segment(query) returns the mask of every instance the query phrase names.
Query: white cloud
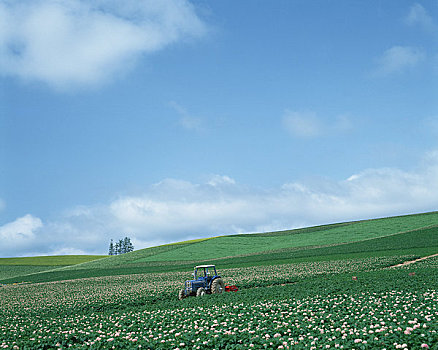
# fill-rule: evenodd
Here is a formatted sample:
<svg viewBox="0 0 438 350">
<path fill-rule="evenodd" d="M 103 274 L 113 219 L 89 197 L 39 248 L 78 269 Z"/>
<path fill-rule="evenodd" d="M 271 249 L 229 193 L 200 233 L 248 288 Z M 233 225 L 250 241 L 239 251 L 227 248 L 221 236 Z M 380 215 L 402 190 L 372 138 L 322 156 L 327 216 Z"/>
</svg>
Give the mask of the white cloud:
<svg viewBox="0 0 438 350">
<path fill-rule="evenodd" d="M 342 133 L 353 129 L 353 124 L 350 117 L 347 115 L 341 115 L 329 121 L 325 121 L 317 116 L 315 112 L 300 112 L 287 110 L 283 117 L 283 124 L 286 129 L 292 136 L 300 138 L 314 138 L 326 135 L 330 135 Z"/>
<path fill-rule="evenodd" d="M 414 67 L 419 63 L 425 58 L 425 53 L 421 49 L 413 47 L 399 46 L 393 46 L 384 52 L 382 56 L 377 60 L 378 66 L 374 72 L 374 75 L 379 76 L 384 76 L 396 73 L 399 73 L 407 69 Z"/>
<path fill-rule="evenodd" d="M 202 123 L 201 119 L 189 116 L 184 116 L 179 120 L 180 124 L 184 129 L 191 130 L 195 130 L 199 131 L 203 130 Z"/>
<path fill-rule="evenodd" d="M 176 112 L 177 112 L 180 117 L 178 124 L 183 128 L 190 131 L 196 131 L 200 132 L 205 131 L 205 129 L 203 121 L 201 118 L 195 117 L 189 113 L 188 113 L 186 109 L 177 103 L 171 100 L 170 105 Z"/>
<path fill-rule="evenodd" d="M 315 113 L 311 112 L 301 112 L 287 111 L 283 118 L 283 123 L 287 130 L 294 136 L 306 138 L 315 137 L 320 136 L 323 132 L 323 126 L 320 120 L 317 118 Z"/>
<path fill-rule="evenodd" d="M 67 248 L 62 248 L 58 250 L 54 250 L 50 252 L 50 255 L 85 255 L 87 254 L 84 250 L 80 249 L 72 248 L 65 247 Z"/>
<path fill-rule="evenodd" d="M 0 227 L 0 238 L 3 244 L 9 244 L 11 245 L 17 242 L 20 242 L 35 238 L 35 231 L 43 227 L 42 221 L 40 219 L 28 214 L 20 218 L 18 218 L 14 221 L 6 224 Z"/>
<path fill-rule="evenodd" d="M 437 27 L 432 18 L 427 12 L 425 8 L 420 4 L 416 3 L 411 6 L 409 13 L 405 20 L 408 25 L 418 25 L 424 29 L 428 31 L 436 31 Z"/>
<path fill-rule="evenodd" d="M 143 54 L 152 53 L 178 41 L 203 35 L 207 29 L 196 14 L 192 5 L 186 0 L 147 1 L 141 0 L 96 0 L 92 1 L 78 0 L 36 0 L 30 1 L 0 0 L 0 74 L 20 77 L 24 80 L 41 81 L 62 89 L 72 86 L 84 86 L 100 84 L 129 68 L 132 63 Z"/>
<path fill-rule="evenodd" d="M 85 252 L 94 254 L 105 253 L 110 239 L 119 239 L 127 235 L 132 239 L 137 249 L 149 246 L 188 239 L 243 232 L 255 232 L 287 229 L 320 224 L 437 210 L 438 206 L 438 150 L 425 155 L 415 171 L 408 172 L 393 168 L 369 169 L 356 173 L 341 181 L 322 181 L 318 183 L 289 182 L 277 188 L 264 189 L 254 188 L 236 182 L 227 175 L 215 175 L 200 184 L 181 180 L 167 179 L 148 188 L 142 194 L 120 197 L 104 205 L 81 207 L 70 210 L 53 222 L 42 224 L 40 219 L 28 215 L 0 228 L 0 238 L 10 244 L 0 246 L 0 256 Z"/>
<path fill-rule="evenodd" d="M 229 185 L 234 185 L 236 184 L 235 180 L 225 175 L 213 175 L 209 181 L 206 183 L 212 186 Z"/>
</svg>

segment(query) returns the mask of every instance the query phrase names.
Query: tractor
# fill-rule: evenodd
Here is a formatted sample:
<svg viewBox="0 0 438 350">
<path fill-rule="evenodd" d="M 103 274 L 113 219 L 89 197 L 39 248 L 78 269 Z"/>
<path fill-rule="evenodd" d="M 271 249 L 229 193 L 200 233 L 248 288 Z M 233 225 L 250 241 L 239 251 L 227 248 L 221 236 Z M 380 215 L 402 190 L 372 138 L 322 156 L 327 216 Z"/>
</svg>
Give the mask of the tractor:
<svg viewBox="0 0 438 350">
<path fill-rule="evenodd" d="M 185 287 L 179 291 L 179 300 L 183 299 L 189 296 L 195 296 L 199 297 L 208 294 L 215 294 L 224 292 L 226 290 L 225 285 L 223 281 L 216 271 L 215 265 L 198 265 L 200 266 L 195 266 L 193 274 L 193 280 L 187 280 L 185 283 Z"/>
</svg>

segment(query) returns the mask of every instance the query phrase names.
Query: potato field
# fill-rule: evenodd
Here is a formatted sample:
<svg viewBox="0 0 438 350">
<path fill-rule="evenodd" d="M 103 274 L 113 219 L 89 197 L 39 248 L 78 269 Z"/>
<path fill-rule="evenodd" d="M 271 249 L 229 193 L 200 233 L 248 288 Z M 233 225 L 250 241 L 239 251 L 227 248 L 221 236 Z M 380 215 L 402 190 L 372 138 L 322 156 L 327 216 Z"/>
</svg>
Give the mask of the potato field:
<svg viewBox="0 0 438 350">
<path fill-rule="evenodd" d="M 383 266 L 399 262 L 394 258 L 371 259 L 267 266 L 223 270 L 225 281 L 239 284 L 240 292 L 178 300 L 175 294 L 184 279 L 189 277 L 188 273 L 176 272 L 93 278 L 34 284 L 10 285 L 0 288 L 0 347 L 7 349 L 58 349 L 62 348 L 119 349 L 143 348 L 150 349 L 323 349 L 335 348 L 354 349 L 414 349 L 438 347 L 438 304 L 436 259 L 421 262 L 419 266 L 388 269 Z"/>
<path fill-rule="evenodd" d="M 145 249 L 114 257 L 86 257 L 90 262 L 67 266 L 72 257 L 41 258 L 0 259 L 0 349 L 297 349 L 438 349 L 438 212 L 418 215 L 314 227 L 304 229 L 252 235 L 240 235 L 183 242 Z M 226 285 L 237 285 L 238 291 L 178 299 L 178 293 L 190 276 L 194 265 L 214 263 Z M 227 252 L 231 255 L 209 259 L 199 254 L 199 247 L 208 246 L 213 250 Z M 244 254 L 236 255 L 239 250 L 226 248 L 236 245 L 246 246 Z M 322 244 L 325 236 L 330 244 Z M 194 258 L 203 260 L 177 260 Z"/>
</svg>

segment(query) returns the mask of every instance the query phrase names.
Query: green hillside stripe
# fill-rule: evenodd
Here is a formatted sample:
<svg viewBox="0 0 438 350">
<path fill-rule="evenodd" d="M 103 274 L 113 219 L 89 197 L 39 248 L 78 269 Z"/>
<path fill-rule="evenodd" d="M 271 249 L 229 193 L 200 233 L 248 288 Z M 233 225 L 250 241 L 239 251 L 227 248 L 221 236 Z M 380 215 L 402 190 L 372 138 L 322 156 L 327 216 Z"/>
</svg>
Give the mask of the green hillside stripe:
<svg viewBox="0 0 438 350">
<path fill-rule="evenodd" d="M 355 257 L 401 255 L 422 256 L 438 253 L 438 212 L 427 213 L 318 226 L 294 230 L 266 233 L 222 236 L 181 242 L 148 248 L 117 256 L 105 257 L 101 259 L 69 266 L 61 266 L 67 263 L 64 256 L 61 264 L 56 267 L 56 257 L 40 257 L 34 264 L 41 263 L 48 258 L 54 259 L 49 270 L 25 276 L 21 275 L 14 278 L 33 282 L 138 273 L 191 270 L 194 264 L 207 263 L 230 267 L 277 264 L 304 261 L 316 261 L 346 259 Z M 0 275 L 0 281 L 7 281 L 10 271 Z M 2 261 L 12 264 L 24 258 L 15 258 Z"/>
<path fill-rule="evenodd" d="M 253 234 L 222 236 L 211 240 L 203 241 L 194 246 L 185 246 L 178 250 L 168 251 L 152 256 L 145 256 L 135 261 L 136 263 L 152 261 L 187 261 L 213 259 L 231 256 L 239 256 L 243 254 L 252 254 L 270 250 L 275 250 L 287 248 L 295 248 L 311 246 L 330 245 L 342 243 L 347 243 L 386 236 L 424 227 L 438 224 L 438 213 L 431 215 L 421 215 L 380 219 L 314 227 L 312 228 L 261 234 Z"/>
<path fill-rule="evenodd" d="M 417 229 L 401 233 L 379 238 L 365 240 L 357 242 L 321 247 L 309 247 L 306 249 L 283 249 L 270 251 L 266 251 L 262 253 L 249 255 L 245 256 L 231 257 L 219 259 L 209 259 L 213 263 L 220 264 L 221 261 L 233 261 L 246 264 L 257 263 L 264 261 L 268 261 L 273 262 L 281 260 L 289 260 L 293 259 L 321 257 L 323 260 L 333 255 L 347 259 L 352 255 L 361 254 L 368 254 L 382 251 L 386 252 L 397 251 L 401 251 L 413 253 L 420 252 L 418 249 L 427 248 L 427 253 L 431 253 L 438 252 L 438 226 L 427 228 Z"/>
<path fill-rule="evenodd" d="M 0 280 L 2 280 L 19 276 L 26 275 L 34 273 L 38 273 L 43 271 L 52 270 L 54 266 L 43 266 L 37 265 L 33 266 L 29 265 L 0 265 Z"/>
<path fill-rule="evenodd" d="M 217 259 L 229 256 L 263 253 L 262 251 L 295 248 L 301 248 L 309 246 L 322 246 L 359 241 L 388 235 L 422 227 L 438 224 L 438 211 L 429 213 L 415 214 L 410 215 L 331 224 L 278 232 L 223 236 L 180 242 L 139 250 L 126 254 L 108 257 L 103 259 L 65 268 L 67 270 L 91 268 L 107 268 L 129 264 L 138 264 L 156 261 L 184 261 Z"/>
<path fill-rule="evenodd" d="M 33 266 L 64 266 L 77 264 L 92 261 L 106 257 L 102 255 L 64 255 L 62 256 L 44 256 L 30 257 L 8 258 L 0 258 L 0 265 L 10 265 Z"/>
<path fill-rule="evenodd" d="M 82 269 L 70 270 L 60 269 L 0 281 L 6 283 L 26 281 L 37 282 L 53 281 L 67 279 L 129 274 L 174 271 L 190 271 L 195 264 L 206 263 L 212 263 L 221 268 L 230 267 L 240 267 L 262 265 L 268 265 L 299 262 L 324 261 L 383 256 L 404 256 L 419 257 L 438 253 L 438 227 L 436 227 L 415 230 L 395 235 L 357 242 L 333 246 L 307 249 L 285 249 L 241 257 L 233 257 L 200 261 L 160 262 L 151 262 L 102 268 Z"/>
</svg>

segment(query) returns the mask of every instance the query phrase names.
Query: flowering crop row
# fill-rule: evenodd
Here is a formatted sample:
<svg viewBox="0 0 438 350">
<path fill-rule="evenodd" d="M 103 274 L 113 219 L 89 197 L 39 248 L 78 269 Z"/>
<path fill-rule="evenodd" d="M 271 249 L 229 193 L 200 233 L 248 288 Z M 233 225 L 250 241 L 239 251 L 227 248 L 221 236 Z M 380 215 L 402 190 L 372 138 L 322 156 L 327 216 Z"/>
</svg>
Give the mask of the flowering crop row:
<svg viewBox="0 0 438 350">
<path fill-rule="evenodd" d="M 433 268 L 438 268 L 438 256 L 434 256 L 436 257 L 427 258 L 427 259 L 416 262 L 413 264 L 404 265 L 397 268 L 409 269 L 428 268 L 426 267 Z"/>
<path fill-rule="evenodd" d="M 318 296 L 297 299 L 292 297 L 284 300 L 264 300 L 256 302 L 232 303 L 208 307 L 184 307 L 169 309 L 118 312 L 110 314 L 104 313 L 35 319 L 31 322 L 23 315 L 0 325 L 0 347 L 33 348 L 53 346 L 60 348 L 70 347 L 79 348 L 131 348 L 143 347 L 153 349 L 264 349 L 295 349 L 340 348 L 348 349 L 401 348 L 418 349 L 423 343 L 430 347 L 437 342 L 438 328 L 438 294 L 430 290 L 422 293 L 390 292 L 379 293 L 365 292 L 353 296 L 345 294 Z"/>
<path fill-rule="evenodd" d="M 336 348 L 351 349 L 438 348 L 438 270 L 434 268 L 411 268 L 416 274 L 400 269 L 377 269 L 399 261 L 395 258 L 369 258 L 357 260 L 265 266 L 220 270 L 227 283 L 240 281 L 240 286 L 251 286 L 253 277 L 259 286 L 270 286 L 270 288 L 245 288 L 235 293 L 177 300 L 176 291 L 190 274 L 181 272 L 105 277 L 37 284 L 7 286 L 0 289 L 0 348 L 17 349 L 57 348 L 126 349 L 135 348 L 158 349 L 325 349 Z M 297 283 L 281 286 L 276 282 L 296 279 Z"/>
<path fill-rule="evenodd" d="M 126 305 L 142 305 L 158 298 L 165 299 L 172 298 L 182 286 L 185 279 L 191 279 L 190 272 L 165 272 L 167 273 L 125 275 L 93 278 L 5 287 L 0 290 L 0 313 L 22 313 L 58 312 L 59 308 L 66 310 L 88 309 L 101 310 L 107 305 L 114 307 Z M 397 263 L 400 259 L 395 257 L 363 258 L 362 259 L 277 265 L 259 266 L 231 269 L 221 269 L 219 272 L 227 284 L 235 284 L 241 287 L 254 287 L 291 282 L 301 278 L 320 274 L 367 271 Z"/>
</svg>

